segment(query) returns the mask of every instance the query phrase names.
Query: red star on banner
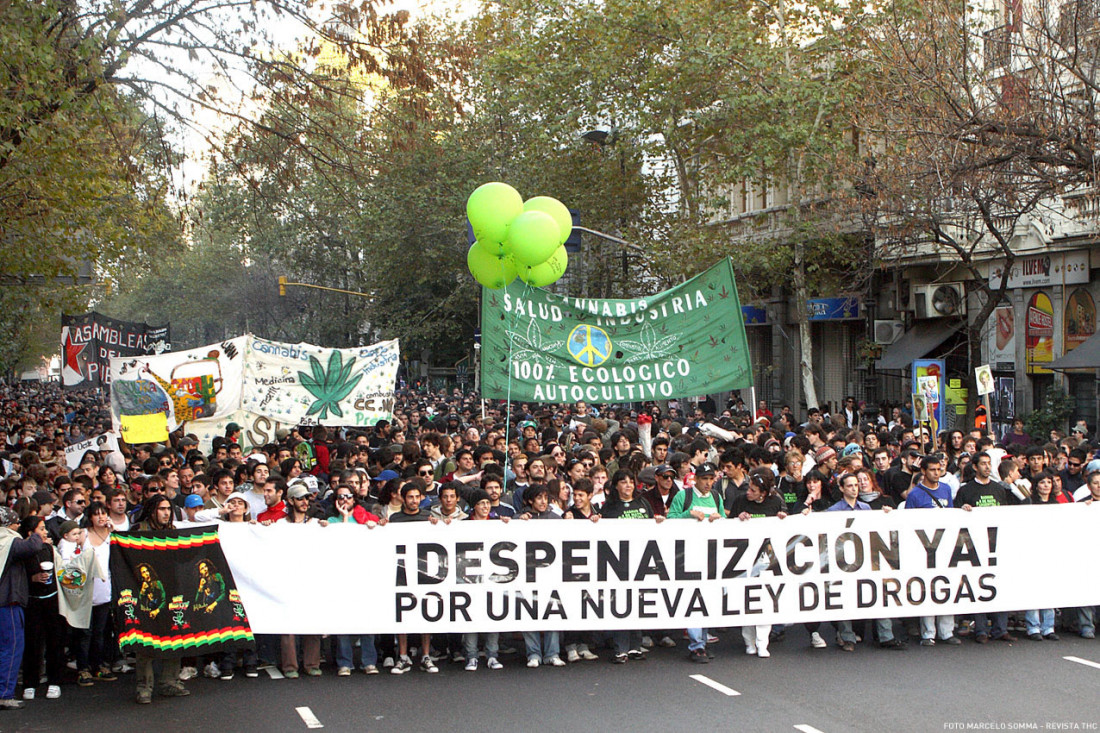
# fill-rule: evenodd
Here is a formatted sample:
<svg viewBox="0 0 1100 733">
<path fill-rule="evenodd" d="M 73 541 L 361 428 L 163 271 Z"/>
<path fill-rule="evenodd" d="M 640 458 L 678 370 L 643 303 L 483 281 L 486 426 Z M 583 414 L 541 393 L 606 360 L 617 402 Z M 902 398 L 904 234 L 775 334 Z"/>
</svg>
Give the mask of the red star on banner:
<svg viewBox="0 0 1100 733">
<path fill-rule="evenodd" d="M 87 345 L 86 343 L 80 344 L 75 343 L 72 339 L 71 332 L 66 331 L 64 346 L 65 356 L 65 365 L 81 376 L 84 377 L 78 358 Z"/>
</svg>

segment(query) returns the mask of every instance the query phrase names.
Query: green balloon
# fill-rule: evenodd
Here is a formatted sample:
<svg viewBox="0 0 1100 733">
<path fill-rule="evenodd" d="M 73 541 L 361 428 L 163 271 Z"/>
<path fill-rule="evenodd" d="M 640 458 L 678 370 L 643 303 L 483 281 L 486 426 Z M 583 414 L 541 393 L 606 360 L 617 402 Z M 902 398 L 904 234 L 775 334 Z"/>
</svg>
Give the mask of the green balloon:
<svg viewBox="0 0 1100 733">
<path fill-rule="evenodd" d="M 566 240 L 570 236 L 573 224 L 572 216 L 567 207 L 554 197 L 540 196 L 526 200 L 523 207 L 524 211 L 541 211 L 553 217 L 559 228 L 559 244 L 564 244 Z"/>
<path fill-rule="evenodd" d="M 470 272 L 479 283 L 490 289 L 500 289 L 512 282 L 516 277 L 516 266 L 510 257 L 499 257 L 484 248 L 479 242 L 475 242 L 468 251 L 467 262 Z"/>
<path fill-rule="evenodd" d="M 529 211 L 522 213 L 513 220 L 508 231 L 508 243 L 511 248 L 511 252 L 517 263 L 524 266 L 533 267 L 546 261 L 557 249 L 560 245 L 559 239 L 560 235 L 558 225 L 550 215 L 541 211 Z"/>
<path fill-rule="evenodd" d="M 534 287 L 545 287 L 559 280 L 564 274 L 568 264 L 568 255 L 564 246 L 559 246 L 557 250 L 544 262 L 533 267 L 521 268 L 519 276 L 523 281 Z"/>
<path fill-rule="evenodd" d="M 510 223 L 523 212 L 523 201 L 521 195 L 511 186 L 502 182 L 491 182 L 478 187 L 469 197 L 467 203 L 467 215 L 477 241 L 481 242 L 488 251 L 494 251 L 498 254 L 504 254 L 503 243 L 507 237 Z"/>
</svg>

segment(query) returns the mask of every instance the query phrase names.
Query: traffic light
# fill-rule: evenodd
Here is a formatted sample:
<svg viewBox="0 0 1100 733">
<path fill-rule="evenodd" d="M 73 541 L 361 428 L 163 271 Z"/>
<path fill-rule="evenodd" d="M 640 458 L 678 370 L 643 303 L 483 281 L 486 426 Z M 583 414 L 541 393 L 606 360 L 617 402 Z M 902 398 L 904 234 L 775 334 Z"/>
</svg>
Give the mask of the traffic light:
<svg viewBox="0 0 1100 733">
<path fill-rule="evenodd" d="M 287 280 L 286 276 L 279 276 L 278 278 L 279 294 L 282 298 L 286 296 L 286 290 Z"/>
</svg>

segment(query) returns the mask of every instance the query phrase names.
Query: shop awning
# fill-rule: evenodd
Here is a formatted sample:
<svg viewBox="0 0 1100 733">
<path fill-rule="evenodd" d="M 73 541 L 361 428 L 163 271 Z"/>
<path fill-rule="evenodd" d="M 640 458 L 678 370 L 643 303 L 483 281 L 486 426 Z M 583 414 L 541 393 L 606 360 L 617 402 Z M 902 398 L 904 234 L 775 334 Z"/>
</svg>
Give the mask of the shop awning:
<svg viewBox="0 0 1100 733">
<path fill-rule="evenodd" d="M 1099 331 L 1070 352 L 1044 366 L 1052 370 L 1087 369 L 1100 368 L 1100 333 Z"/>
<path fill-rule="evenodd" d="M 886 347 L 881 358 L 876 361 L 876 367 L 881 370 L 903 370 L 909 368 L 914 360 L 924 358 L 956 332 L 964 327 L 965 322 L 945 319 L 932 319 L 918 322 L 897 341 Z M 1087 343 L 1078 348 L 1083 348 Z"/>
</svg>

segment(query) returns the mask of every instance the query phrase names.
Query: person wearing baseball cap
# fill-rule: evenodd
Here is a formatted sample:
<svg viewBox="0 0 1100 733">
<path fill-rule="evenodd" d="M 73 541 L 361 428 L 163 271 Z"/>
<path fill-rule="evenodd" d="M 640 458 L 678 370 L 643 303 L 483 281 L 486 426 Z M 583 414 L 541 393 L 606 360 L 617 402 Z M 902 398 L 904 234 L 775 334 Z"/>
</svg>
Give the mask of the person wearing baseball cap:
<svg viewBox="0 0 1100 733">
<path fill-rule="evenodd" d="M 668 518 L 673 519 L 693 519 L 700 522 L 704 521 L 712 522 L 724 517 L 723 499 L 719 492 L 712 491 L 717 475 L 717 467 L 709 462 L 704 462 L 695 469 L 695 486 L 686 488 L 674 496 L 668 508 Z M 710 662 L 706 647 L 709 635 L 706 628 L 690 628 L 686 630 L 689 638 L 689 659 L 693 662 L 703 664 Z"/>
<path fill-rule="evenodd" d="M 24 609 L 29 601 L 28 580 L 23 560 L 33 557 L 49 542 L 41 531 L 31 532 L 26 538 L 22 538 L 17 530 L 20 523 L 19 515 L 7 507 L 0 507 L 0 565 L 3 569 L 0 579 L 0 710 L 24 708 L 24 701 L 15 699 L 15 691 L 24 649 Z"/>
<path fill-rule="evenodd" d="M 653 469 L 643 469 L 639 477 L 645 484 L 645 478 L 641 475 L 651 470 L 653 471 L 653 484 L 648 484 L 643 496 L 652 508 L 654 515 L 667 516 L 669 506 L 680 490 L 675 481 L 677 474 L 677 470 L 665 463 Z"/>
</svg>

